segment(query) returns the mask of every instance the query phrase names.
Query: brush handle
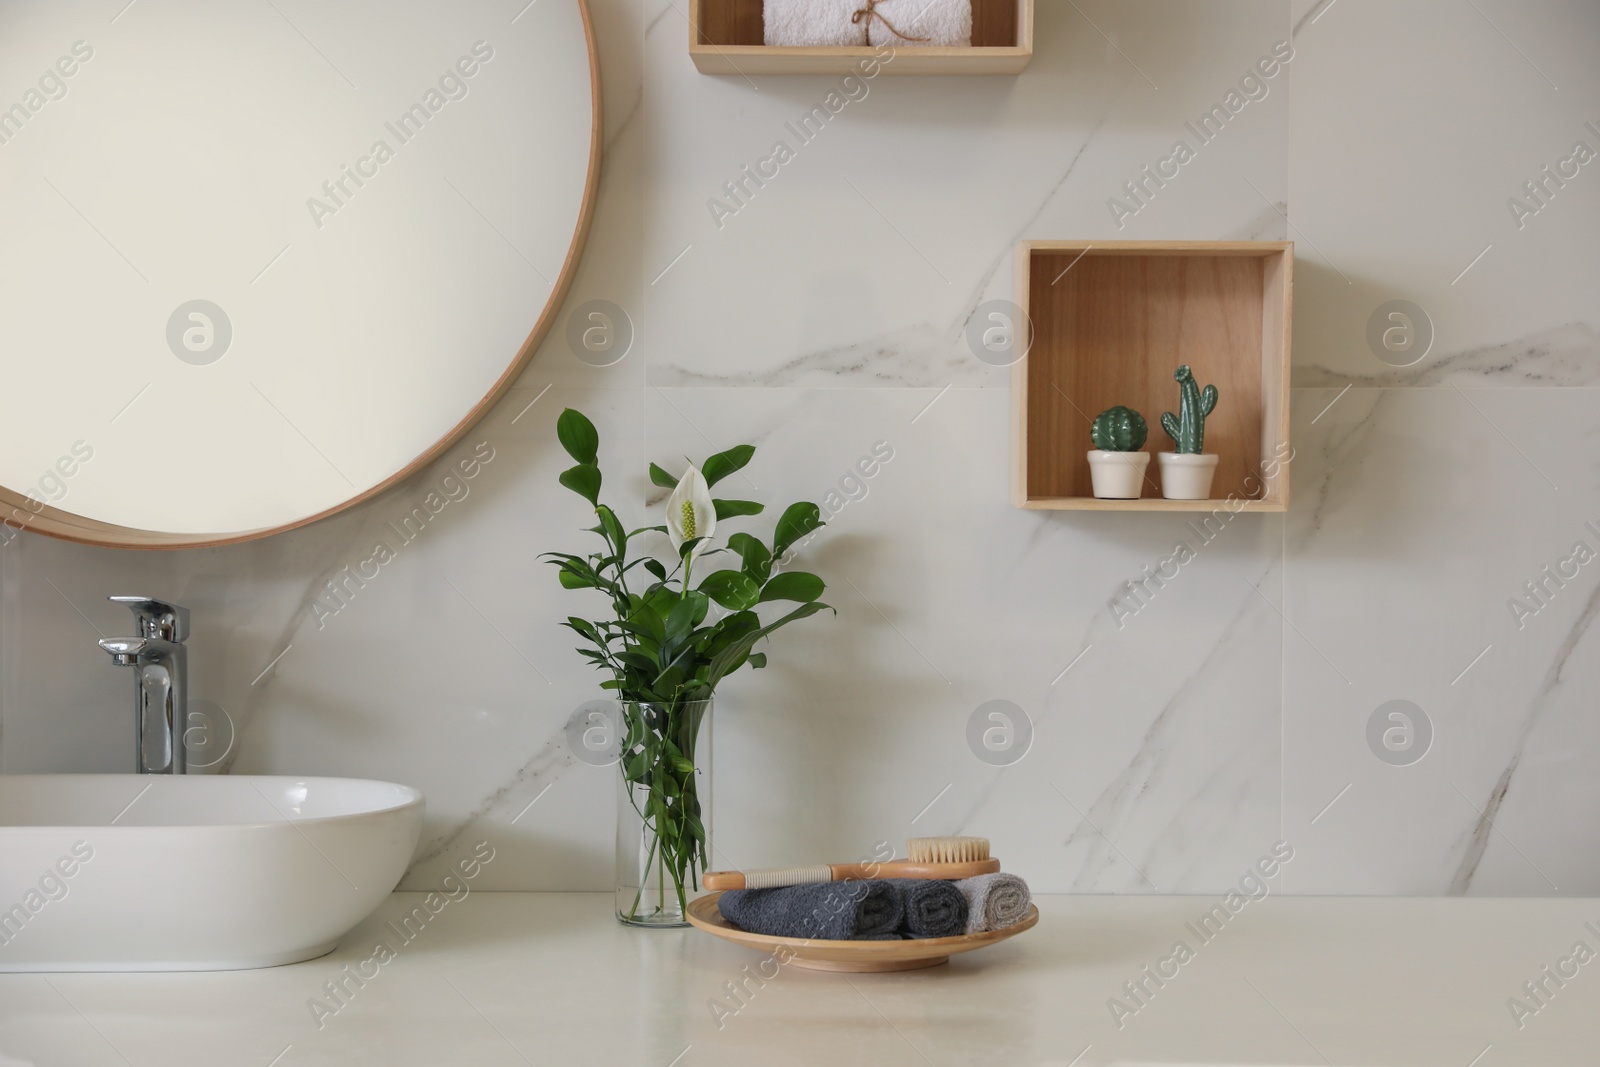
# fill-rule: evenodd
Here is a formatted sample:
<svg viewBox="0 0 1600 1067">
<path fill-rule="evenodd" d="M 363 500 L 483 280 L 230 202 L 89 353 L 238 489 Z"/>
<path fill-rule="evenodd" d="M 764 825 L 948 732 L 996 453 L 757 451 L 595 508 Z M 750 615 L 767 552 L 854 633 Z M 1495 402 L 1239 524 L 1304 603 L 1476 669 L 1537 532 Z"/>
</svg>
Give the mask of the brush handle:
<svg viewBox="0 0 1600 1067">
<path fill-rule="evenodd" d="M 839 881 L 901 878 L 927 880 L 955 880 L 998 872 L 1001 868 L 999 859 L 991 857 L 985 860 L 960 863 L 915 863 L 904 859 L 879 863 L 856 863 L 745 871 L 708 871 L 701 878 L 703 888 L 708 891 L 783 887 Z"/>
<path fill-rule="evenodd" d="M 824 864 L 804 867 L 754 870 L 746 872 L 732 871 L 704 872 L 701 880 L 704 890 L 713 891 L 752 888 L 773 888 L 830 882 L 835 880 L 832 867 Z"/>
</svg>

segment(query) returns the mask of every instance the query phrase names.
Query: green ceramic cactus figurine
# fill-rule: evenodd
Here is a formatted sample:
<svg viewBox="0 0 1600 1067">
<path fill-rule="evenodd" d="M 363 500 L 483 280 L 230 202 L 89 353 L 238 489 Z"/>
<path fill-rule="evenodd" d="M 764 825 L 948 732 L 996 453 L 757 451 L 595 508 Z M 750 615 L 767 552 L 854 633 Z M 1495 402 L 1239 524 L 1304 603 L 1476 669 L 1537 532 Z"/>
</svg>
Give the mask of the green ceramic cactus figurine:
<svg viewBox="0 0 1600 1067">
<path fill-rule="evenodd" d="M 1091 439 L 1098 450 L 1114 452 L 1134 452 L 1140 450 L 1146 442 L 1148 434 L 1146 420 L 1136 411 L 1121 405 L 1104 410 L 1094 421 L 1091 430 Z"/>
<path fill-rule="evenodd" d="M 1199 454 L 1203 452 L 1204 436 L 1204 420 L 1215 408 L 1219 396 L 1215 385 L 1206 385 L 1203 390 L 1198 388 L 1189 365 L 1182 365 L 1177 368 L 1173 377 L 1180 383 L 1180 414 L 1176 416 L 1169 412 L 1161 416 L 1162 427 L 1174 443 L 1176 452 L 1182 454 Z"/>
</svg>

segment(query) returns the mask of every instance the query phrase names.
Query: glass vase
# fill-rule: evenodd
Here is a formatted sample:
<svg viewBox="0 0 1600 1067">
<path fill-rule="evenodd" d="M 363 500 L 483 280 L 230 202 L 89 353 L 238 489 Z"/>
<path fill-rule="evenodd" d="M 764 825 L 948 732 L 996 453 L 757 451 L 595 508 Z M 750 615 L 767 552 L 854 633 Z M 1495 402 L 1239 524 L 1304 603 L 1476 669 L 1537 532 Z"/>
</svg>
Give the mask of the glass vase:
<svg viewBox="0 0 1600 1067">
<path fill-rule="evenodd" d="M 618 783 L 615 899 L 617 919 L 626 925 L 663 928 L 687 926 L 687 903 L 700 893 L 700 878 L 711 854 L 712 700 L 666 703 L 623 702 Z"/>
</svg>

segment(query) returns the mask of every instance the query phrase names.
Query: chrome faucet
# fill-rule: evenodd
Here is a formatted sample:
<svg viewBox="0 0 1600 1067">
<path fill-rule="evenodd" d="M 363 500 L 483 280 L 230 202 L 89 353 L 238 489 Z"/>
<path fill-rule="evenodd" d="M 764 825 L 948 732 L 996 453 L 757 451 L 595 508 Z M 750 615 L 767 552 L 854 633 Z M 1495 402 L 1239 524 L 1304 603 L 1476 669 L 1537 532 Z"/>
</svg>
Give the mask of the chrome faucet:
<svg viewBox="0 0 1600 1067">
<path fill-rule="evenodd" d="M 128 605 L 138 621 L 139 637 L 101 639 L 98 645 L 112 655 L 115 665 L 134 667 L 136 687 L 136 749 L 138 774 L 182 774 L 187 772 L 184 735 L 187 725 L 187 667 L 185 641 L 189 635 L 189 610 L 183 607 L 143 596 L 113 596 L 108 599 Z"/>
</svg>

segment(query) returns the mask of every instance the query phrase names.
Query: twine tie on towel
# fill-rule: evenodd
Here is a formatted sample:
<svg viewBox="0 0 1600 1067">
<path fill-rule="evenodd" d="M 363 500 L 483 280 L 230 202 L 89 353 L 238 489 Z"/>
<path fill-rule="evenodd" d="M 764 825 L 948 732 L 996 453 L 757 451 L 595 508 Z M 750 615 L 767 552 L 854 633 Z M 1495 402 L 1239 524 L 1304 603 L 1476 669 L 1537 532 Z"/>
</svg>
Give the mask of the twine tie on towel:
<svg viewBox="0 0 1600 1067">
<path fill-rule="evenodd" d="M 875 8 L 885 0 L 865 0 L 865 6 L 853 13 L 851 20 L 852 24 L 860 24 L 865 23 L 864 33 L 867 38 L 866 44 L 870 44 L 870 25 L 873 18 L 877 19 L 892 33 L 903 40 L 912 41 L 929 41 L 930 37 L 911 37 L 901 32 L 891 23 L 889 19 Z"/>
</svg>

